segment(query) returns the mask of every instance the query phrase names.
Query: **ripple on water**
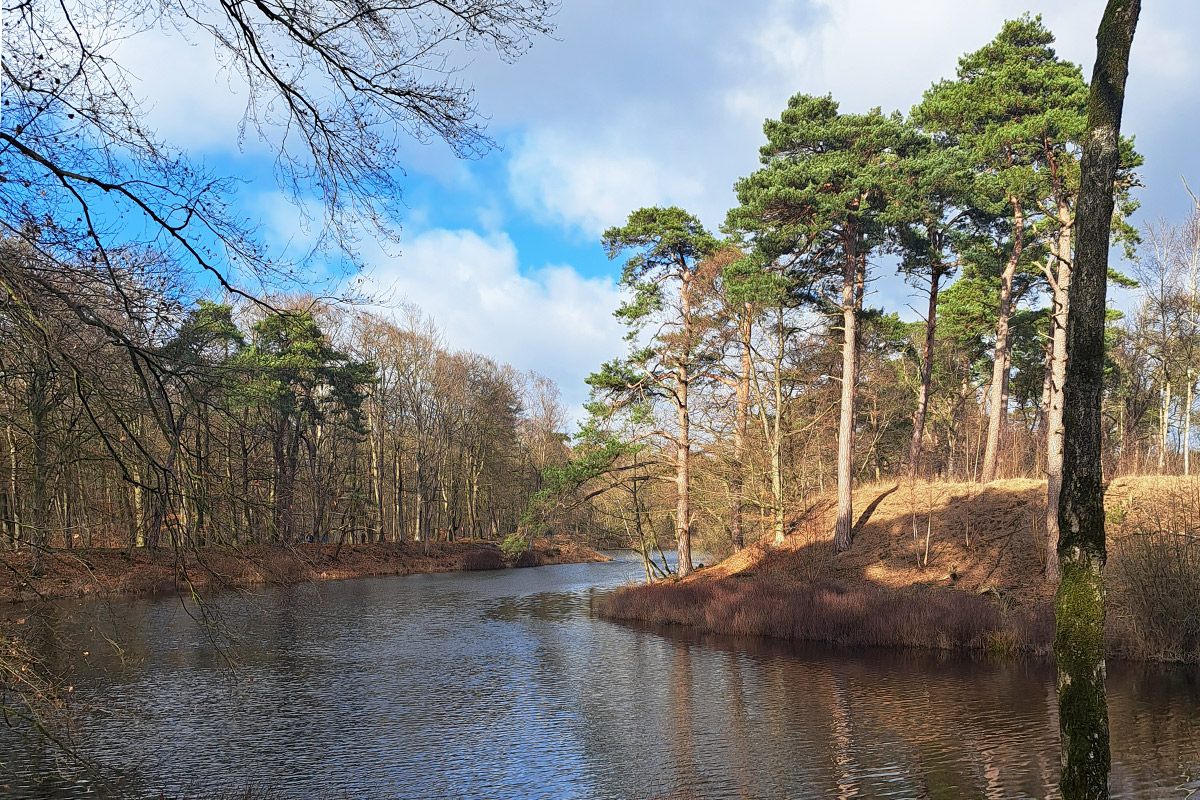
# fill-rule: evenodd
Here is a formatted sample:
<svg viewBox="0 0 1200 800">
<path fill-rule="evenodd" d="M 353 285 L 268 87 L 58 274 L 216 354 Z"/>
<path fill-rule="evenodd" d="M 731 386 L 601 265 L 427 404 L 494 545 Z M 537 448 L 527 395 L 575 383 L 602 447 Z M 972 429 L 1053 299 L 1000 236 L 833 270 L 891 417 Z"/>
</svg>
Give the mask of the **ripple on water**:
<svg viewBox="0 0 1200 800">
<path fill-rule="evenodd" d="M 261 593 L 249 604 L 226 597 L 217 603 L 225 651 L 218 654 L 201 628 L 172 600 L 72 607 L 55 628 L 58 637 L 93 652 L 77 674 L 81 697 L 97 706 L 80 718 L 80 740 L 98 761 L 124 769 L 135 792 L 149 797 L 204 788 L 268 785 L 287 797 L 514 798 L 1056 798 L 1057 725 L 1052 673 L 1045 665 L 981 661 L 942 654 L 878 651 L 850 654 L 835 649 L 622 626 L 589 617 L 590 594 L 638 578 L 640 563 L 617 562 L 536 569 L 349 581 Z M 1185 797 L 1200 785 L 1200 682 L 1195 671 L 1113 664 L 1109 670 L 1115 796 L 1133 798 Z M 0 731 L 0 750 L 17 773 L 15 798 L 105 796 L 96 780 L 56 766 L 46 748 L 19 744 Z M 99 636 L 101 630 L 124 644 L 127 659 L 119 660 Z"/>
</svg>

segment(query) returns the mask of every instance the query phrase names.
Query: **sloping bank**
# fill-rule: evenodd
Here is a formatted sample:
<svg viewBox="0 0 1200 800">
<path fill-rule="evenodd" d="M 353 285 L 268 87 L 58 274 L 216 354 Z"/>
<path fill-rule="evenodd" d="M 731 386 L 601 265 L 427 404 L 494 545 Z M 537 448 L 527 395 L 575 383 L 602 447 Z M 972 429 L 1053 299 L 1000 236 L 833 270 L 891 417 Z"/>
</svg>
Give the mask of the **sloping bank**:
<svg viewBox="0 0 1200 800">
<path fill-rule="evenodd" d="M 35 599 L 130 596 L 180 591 L 201 593 L 223 589 L 366 577 L 601 561 L 610 560 L 604 555 L 564 539 L 538 540 L 514 562 L 505 560 L 496 544 L 478 541 L 350 545 L 262 545 L 239 548 L 159 549 L 54 551 L 44 559 L 44 575 L 30 579 L 27 555 L 10 552 L 0 555 L 0 602 Z"/>
<path fill-rule="evenodd" d="M 819 498 L 789 521 L 790 534 L 780 547 L 759 543 L 685 580 L 622 588 L 597 600 L 596 612 L 608 618 L 659 624 L 684 624 L 707 632 L 825 642 L 852 647 L 882 646 L 1050 655 L 1054 638 L 1053 585 L 1043 578 L 1045 481 L 1009 480 L 986 485 L 906 482 L 863 487 L 857 491 L 860 514 L 851 551 L 833 555 L 833 497 Z M 1116 658 L 1200 662 L 1200 480 L 1179 478 L 1134 477 L 1115 480 L 1108 488 L 1108 650 Z"/>
</svg>

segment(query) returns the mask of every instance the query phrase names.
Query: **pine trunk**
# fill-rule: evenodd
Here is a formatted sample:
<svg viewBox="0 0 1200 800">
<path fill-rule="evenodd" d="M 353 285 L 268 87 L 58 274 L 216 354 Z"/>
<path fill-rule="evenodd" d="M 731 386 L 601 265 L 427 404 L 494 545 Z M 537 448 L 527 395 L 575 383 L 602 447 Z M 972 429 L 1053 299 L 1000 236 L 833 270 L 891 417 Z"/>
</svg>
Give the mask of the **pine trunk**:
<svg viewBox="0 0 1200 800">
<path fill-rule="evenodd" d="M 852 492 L 853 442 L 855 387 L 857 380 L 857 283 L 860 266 L 855 247 L 857 242 L 850 238 L 847 245 L 846 259 L 843 269 L 842 308 L 844 339 L 843 343 L 837 474 L 838 506 L 834 540 L 835 552 L 844 552 L 852 546 L 853 534 L 853 499 Z"/>
<path fill-rule="evenodd" d="M 1012 290 L 1013 282 L 1024 244 L 1024 208 L 1018 199 L 1010 198 L 1013 208 L 1014 230 L 1013 250 L 1001 276 L 1001 281 L 993 371 L 989 401 L 990 411 L 988 430 L 981 481 L 987 484 L 998 477 L 999 452 L 1007 421 L 1007 415 L 1011 345 L 1009 339 L 1009 327 L 1012 310 Z"/>
<path fill-rule="evenodd" d="M 913 417 L 913 434 L 910 447 L 909 466 L 910 476 L 915 476 L 919 470 L 921 463 L 925 423 L 931 382 L 936 331 L 936 317 L 938 297 L 942 273 L 940 269 L 932 271 L 925 328 L 925 339 L 922 353 L 921 376 L 916 406 Z"/>
<path fill-rule="evenodd" d="M 1069 219 L 1069 210 L 1060 206 L 1060 232 L 1057 243 L 1057 268 L 1053 299 L 1051 379 L 1047 427 L 1047 512 L 1046 523 L 1047 549 L 1046 578 L 1052 581 L 1059 580 L 1059 566 L 1057 548 L 1059 535 L 1058 508 L 1063 466 L 1063 394 L 1067 357 L 1066 323 L 1069 307 L 1069 296 L 1071 276 L 1071 229 L 1065 224 Z"/>
</svg>

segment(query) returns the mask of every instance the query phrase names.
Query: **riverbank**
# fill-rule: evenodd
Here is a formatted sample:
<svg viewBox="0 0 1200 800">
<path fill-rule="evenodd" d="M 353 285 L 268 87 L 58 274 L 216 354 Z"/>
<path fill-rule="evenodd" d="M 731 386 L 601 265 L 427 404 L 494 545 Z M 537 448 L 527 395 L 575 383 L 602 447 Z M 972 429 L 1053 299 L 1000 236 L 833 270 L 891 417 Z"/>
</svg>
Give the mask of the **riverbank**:
<svg viewBox="0 0 1200 800">
<path fill-rule="evenodd" d="M 261 545 L 238 548 L 202 548 L 177 551 L 169 548 L 125 550 L 97 549 L 56 550 L 45 556 L 43 576 L 30 580 L 28 554 L 7 552 L 0 556 L 0 602 L 41 599 L 151 595 L 176 591 L 203 593 L 223 589 L 242 589 L 268 584 L 285 584 L 354 578 L 604 561 L 610 560 L 605 555 L 562 538 L 535 540 L 533 548 L 520 556 L 516 565 L 505 561 L 495 543 L 478 541 L 386 543 L 336 546 L 327 544 Z"/>
<path fill-rule="evenodd" d="M 663 624 L 682 624 L 712 633 L 777 637 L 854 646 L 886 646 L 1050 655 L 1054 636 L 1054 584 L 1045 579 L 1045 480 L 1007 480 L 987 485 L 911 482 L 865 486 L 857 489 L 854 546 L 838 556 L 831 547 L 836 498 L 823 496 L 788 520 L 789 535 L 780 547 L 766 539 L 684 580 L 623 588 L 597 601 L 597 613 L 609 618 Z M 1109 561 L 1107 572 L 1109 603 L 1107 642 L 1110 656 L 1142 660 L 1200 662 L 1200 479 L 1153 477 L 1125 477 L 1112 482 L 1106 496 Z"/>
</svg>

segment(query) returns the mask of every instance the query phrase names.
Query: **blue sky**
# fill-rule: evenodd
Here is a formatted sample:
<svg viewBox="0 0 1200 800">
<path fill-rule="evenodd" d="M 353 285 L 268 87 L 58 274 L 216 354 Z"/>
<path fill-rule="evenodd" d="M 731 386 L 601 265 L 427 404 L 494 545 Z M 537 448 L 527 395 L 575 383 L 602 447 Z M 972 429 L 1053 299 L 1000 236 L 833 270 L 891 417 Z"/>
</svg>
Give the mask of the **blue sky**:
<svg viewBox="0 0 1200 800">
<path fill-rule="evenodd" d="M 763 118 L 777 115 L 794 92 L 832 93 L 847 111 L 909 109 L 933 81 L 953 75 L 957 57 L 991 40 L 1006 17 L 1039 12 L 1058 37 L 1058 53 L 1090 70 L 1102 0 L 1064 0 L 1016 5 L 1007 0 L 834 0 L 719 2 L 565 0 L 554 39 L 542 39 L 516 64 L 504 65 L 488 52 L 475 53 L 461 77 L 477 89 L 477 99 L 499 148 L 480 160 L 458 161 L 443 144 L 413 144 L 402 153 L 407 212 L 400 248 L 367 243 L 365 284 L 387 302 L 414 302 L 439 323 L 448 346 L 473 350 L 556 379 L 572 406 L 587 398 L 583 378 L 603 361 L 623 352 L 622 329 L 610 316 L 618 303 L 619 264 L 608 262 L 599 245 L 599 233 L 641 205 L 678 203 L 716 228 L 733 200 L 732 183 L 756 167 Z M 151 33 L 130 41 L 131 67 L 160 135 L 221 171 L 246 177 L 239 201 L 275 242 L 306 237 L 297 211 L 286 203 L 272 182 L 270 143 L 249 139 L 239 148 L 236 132 L 246 96 L 218 67 L 209 44 Z M 1200 187 L 1200 93 L 1200 1 L 1156 0 L 1145 4 L 1132 58 L 1125 126 L 1146 158 L 1140 219 L 1183 218 L 1190 206 L 1179 175 Z M 872 302 L 911 317 L 903 283 L 884 274 L 876 283 Z"/>
</svg>

